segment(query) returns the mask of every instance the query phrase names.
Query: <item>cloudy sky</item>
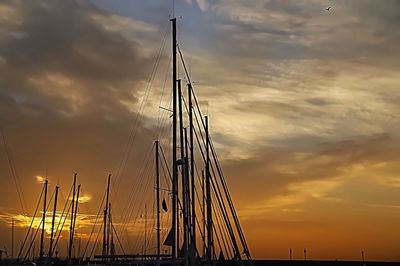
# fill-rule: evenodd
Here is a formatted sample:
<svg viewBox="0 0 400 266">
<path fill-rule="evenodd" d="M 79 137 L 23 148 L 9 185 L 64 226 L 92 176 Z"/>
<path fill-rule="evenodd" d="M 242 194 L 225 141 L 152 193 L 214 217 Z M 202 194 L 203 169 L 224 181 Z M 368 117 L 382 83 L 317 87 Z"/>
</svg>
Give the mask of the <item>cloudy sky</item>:
<svg viewBox="0 0 400 266">
<path fill-rule="evenodd" d="M 252 0 L 175 0 L 175 15 L 178 19 L 178 42 L 184 53 L 195 89 L 204 112 L 209 114 L 213 137 L 253 258 L 287 259 L 289 247 L 293 249 L 295 258 L 301 258 L 304 247 L 312 259 L 360 259 L 360 251 L 364 249 L 369 260 L 400 260 L 400 36 L 400 2 L 396 0 Z M 114 217 L 124 219 L 125 200 L 136 185 L 138 176 L 157 136 L 168 136 L 168 116 L 157 107 L 170 105 L 170 33 L 171 1 L 158 0 L 136 1 L 74 1 L 0 1 L 0 124 L 4 138 L 0 148 L 0 186 L 4 189 L 0 195 L 0 245 L 10 247 L 10 217 L 15 216 L 18 222 L 17 238 L 22 239 L 26 230 L 26 213 L 32 217 L 41 188 L 39 176 L 48 176 L 51 191 L 58 183 L 67 197 L 73 173 L 77 172 L 86 201 L 82 203 L 82 239 L 90 229 L 88 224 L 96 214 L 103 195 L 108 172 L 117 176 L 114 194 L 118 195 Z M 146 181 L 150 190 L 153 181 Z M 182 68 L 178 77 L 184 78 Z"/>
</svg>

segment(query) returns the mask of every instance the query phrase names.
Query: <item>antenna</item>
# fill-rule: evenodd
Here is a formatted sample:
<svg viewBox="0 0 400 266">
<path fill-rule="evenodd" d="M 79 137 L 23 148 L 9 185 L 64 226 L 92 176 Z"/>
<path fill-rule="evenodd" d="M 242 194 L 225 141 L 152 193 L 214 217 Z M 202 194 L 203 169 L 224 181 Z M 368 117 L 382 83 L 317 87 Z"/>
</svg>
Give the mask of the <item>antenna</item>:
<svg viewBox="0 0 400 266">
<path fill-rule="evenodd" d="M 172 0 L 172 18 L 175 18 L 175 0 Z"/>
</svg>

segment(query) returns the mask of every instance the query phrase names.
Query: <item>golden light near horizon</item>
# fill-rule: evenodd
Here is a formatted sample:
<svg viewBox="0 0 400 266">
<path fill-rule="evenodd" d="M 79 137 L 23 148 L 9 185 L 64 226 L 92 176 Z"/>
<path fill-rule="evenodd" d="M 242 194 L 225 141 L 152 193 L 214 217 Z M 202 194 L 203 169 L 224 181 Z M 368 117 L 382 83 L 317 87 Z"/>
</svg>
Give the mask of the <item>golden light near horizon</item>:
<svg viewBox="0 0 400 266">
<path fill-rule="evenodd" d="M 32 217 L 20 214 L 16 215 L 6 215 L 2 214 L 0 219 L 8 224 L 10 228 L 12 225 L 12 218 L 15 226 L 26 230 L 30 228 L 38 229 L 42 228 L 42 222 L 43 218 L 41 213 L 37 217 Z M 54 233 L 57 233 L 62 230 L 64 232 L 69 232 L 70 228 L 70 220 L 68 217 L 67 220 L 62 212 L 57 211 L 55 217 L 54 222 L 55 224 Z M 93 224 L 93 216 L 85 214 L 77 214 L 76 227 L 77 229 L 88 228 Z M 50 236 L 52 227 L 53 215 L 53 211 L 48 211 L 50 212 L 46 212 L 46 216 L 44 228 L 47 236 Z"/>
<path fill-rule="evenodd" d="M 44 177 L 37 175 L 36 177 L 35 175 L 36 182 L 39 183 L 44 183 L 46 179 Z"/>
</svg>

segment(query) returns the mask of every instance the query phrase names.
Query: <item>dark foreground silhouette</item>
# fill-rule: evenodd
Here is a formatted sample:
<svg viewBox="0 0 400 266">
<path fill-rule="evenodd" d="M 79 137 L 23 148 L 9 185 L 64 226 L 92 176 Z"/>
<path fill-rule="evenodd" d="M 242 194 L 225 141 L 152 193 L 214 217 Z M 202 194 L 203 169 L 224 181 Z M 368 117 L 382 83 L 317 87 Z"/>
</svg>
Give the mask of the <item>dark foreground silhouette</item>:
<svg viewBox="0 0 400 266">
<path fill-rule="evenodd" d="M 225 261 L 215 261 L 213 266 L 400 266 L 400 262 L 371 261 L 364 261 L 366 262 L 358 261 L 324 260 L 307 260 L 309 261 L 299 260 L 253 260 L 251 264 L 247 261 L 243 261 L 243 265 L 237 261 L 227 260 Z M 67 262 L 64 260 L 56 260 L 49 264 L 35 264 L 27 262 L 21 263 L 16 264 L 15 262 L 7 260 L 0 261 L 0 265 L 54 265 L 67 266 Z M 149 261 L 124 261 L 126 262 L 119 261 L 121 262 L 110 263 L 107 265 L 128 265 L 132 266 L 137 265 L 157 265 L 153 262 Z M 98 261 L 96 262 L 92 261 L 93 262 L 80 263 L 74 262 L 70 265 L 102 265 L 102 263 Z M 159 265 L 170 265 L 170 263 L 163 262 Z M 207 264 L 203 264 L 204 266 Z"/>
</svg>

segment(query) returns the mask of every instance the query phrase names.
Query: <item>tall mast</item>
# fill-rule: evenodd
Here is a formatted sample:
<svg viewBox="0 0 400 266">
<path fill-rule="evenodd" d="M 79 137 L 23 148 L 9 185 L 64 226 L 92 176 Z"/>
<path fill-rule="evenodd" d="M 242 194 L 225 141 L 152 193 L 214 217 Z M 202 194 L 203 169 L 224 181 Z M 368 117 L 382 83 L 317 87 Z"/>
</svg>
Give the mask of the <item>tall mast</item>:
<svg viewBox="0 0 400 266">
<path fill-rule="evenodd" d="M 53 240 L 54 232 L 55 219 L 57 207 L 57 203 L 59 187 L 57 186 L 56 185 L 55 196 L 53 211 L 52 223 L 51 230 L 50 242 L 48 256 L 51 257 L 52 253 Z"/>
<path fill-rule="evenodd" d="M 110 233 L 109 231 L 110 239 L 110 246 L 109 251 L 110 255 L 115 255 L 115 247 L 114 242 L 113 225 L 112 218 L 111 203 L 109 203 L 109 227 Z"/>
<path fill-rule="evenodd" d="M 44 184 L 45 188 L 44 193 L 43 210 L 42 225 L 42 229 L 40 243 L 40 257 L 41 259 L 44 255 L 44 240 L 45 224 L 46 212 L 46 208 L 47 194 L 48 180 L 46 179 Z"/>
<path fill-rule="evenodd" d="M 188 203 L 186 199 L 186 177 L 185 154 L 184 147 L 183 121 L 182 100 L 181 81 L 179 78 L 178 83 L 178 95 L 179 111 L 179 115 L 180 147 L 180 156 L 181 154 L 180 160 L 182 176 L 182 196 L 183 228 L 183 233 L 184 237 L 182 249 L 183 249 L 183 253 L 185 257 L 185 262 L 187 262 L 188 248 L 188 222 L 187 224 L 188 219 L 187 206 Z"/>
<path fill-rule="evenodd" d="M 109 191 L 111 175 L 110 173 L 108 176 L 107 184 L 106 199 L 106 200 L 104 212 L 103 223 L 103 247 L 102 251 L 103 259 L 106 260 L 106 256 L 108 255 L 108 251 L 107 234 L 107 216 L 108 212 L 109 196 Z"/>
<path fill-rule="evenodd" d="M 157 266 L 160 262 L 160 255 L 161 251 L 160 238 L 160 185 L 159 166 L 159 140 L 155 141 L 155 153 L 156 173 L 156 194 L 157 220 Z"/>
<path fill-rule="evenodd" d="M 177 241 L 177 221 L 178 215 L 177 204 L 178 188 L 177 163 L 176 142 L 177 136 L 176 132 L 177 124 L 177 119 L 176 112 L 177 114 L 176 89 L 177 72 L 176 63 L 176 18 L 172 18 L 170 21 L 172 22 L 172 63 L 173 71 L 172 75 L 173 103 L 173 128 L 172 151 L 172 162 L 173 166 L 172 181 L 172 233 L 173 237 L 172 254 L 172 260 L 174 265 L 176 261 Z"/>
<path fill-rule="evenodd" d="M 143 255 L 147 254 L 146 253 L 147 247 L 147 206 L 145 203 L 145 216 L 144 214 L 145 222 L 144 238 L 144 248 Z"/>
<path fill-rule="evenodd" d="M 76 187 L 76 181 L 77 173 L 74 173 L 73 184 L 73 190 L 72 203 L 70 223 L 70 234 L 69 238 L 68 255 L 68 265 L 70 265 L 72 252 L 73 231 L 74 210 L 75 206 L 74 201 L 75 203 Z"/>
<path fill-rule="evenodd" d="M 79 197 L 80 193 L 80 189 L 81 185 L 79 183 L 77 190 L 77 191 L 75 210 L 73 222 L 72 238 L 71 242 L 73 245 L 75 229 L 77 215 L 78 209 Z M 75 252 L 75 247 L 74 249 L 74 254 Z"/>
<path fill-rule="evenodd" d="M 109 256 L 111 252 L 111 246 L 110 241 L 112 232 L 111 231 L 111 202 L 109 202 L 108 207 L 108 216 L 107 227 L 107 256 Z"/>
<path fill-rule="evenodd" d="M 191 220 L 191 216 L 190 199 L 189 178 L 189 174 L 188 153 L 188 143 L 187 132 L 187 128 L 184 128 L 184 133 L 185 141 L 184 139 L 185 147 L 184 168 L 185 191 L 186 210 L 185 208 L 186 214 L 186 218 L 187 238 L 187 242 L 188 242 L 187 246 L 188 248 L 191 241 L 191 226 L 190 224 Z"/>
<path fill-rule="evenodd" d="M 190 161 L 191 193 L 191 204 L 192 202 L 191 211 L 192 211 L 191 216 L 192 221 L 191 222 L 192 235 L 194 250 L 196 250 L 196 220 L 195 199 L 195 192 L 194 161 L 194 146 L 193 129 L 194 131 L 193 122 L 193 116 L 192 95 L 192 87 L 190 82 L 188 85 L 188 91 L 189 113 L 189 130 L 190 152 Z"/>
<path fill-rule="evenodd" d="M 202 227 L 203 234 L 203 257 L 206 258 L 206 238 L 205 240 L 206 232 L 206 219 L 205 194 L 205 177 L 204 170 L 201 171 L 202 177 L 202 215 L 203 215 L 202 219 L 203 223 L 202 222 L 203 228 Z"/>
<path fill-rule="evenodd" d="M 11 220 L 12 224 L 11 239 L 11 256 L 13 259 L 14 255 L 14 218 L 12 215 L 12 222 Z"/>
<path fill-rule="evenodd" d="M 205 123 L 206 147 L 206 174 L 205 179 L 206 177 L 206 193 L 207 215 L 207 257 L 211 263 L 212 259 L 212 252 L 213 252 L 212 248 L 213 244 L 212 231 L 212 218 L 211 199 L 210 174 L 210 163 L 209 150 L 210 146 L 209 139 L 209 131 L 208 118 L 206 115 L 205 119 Z"/>
</svg>

